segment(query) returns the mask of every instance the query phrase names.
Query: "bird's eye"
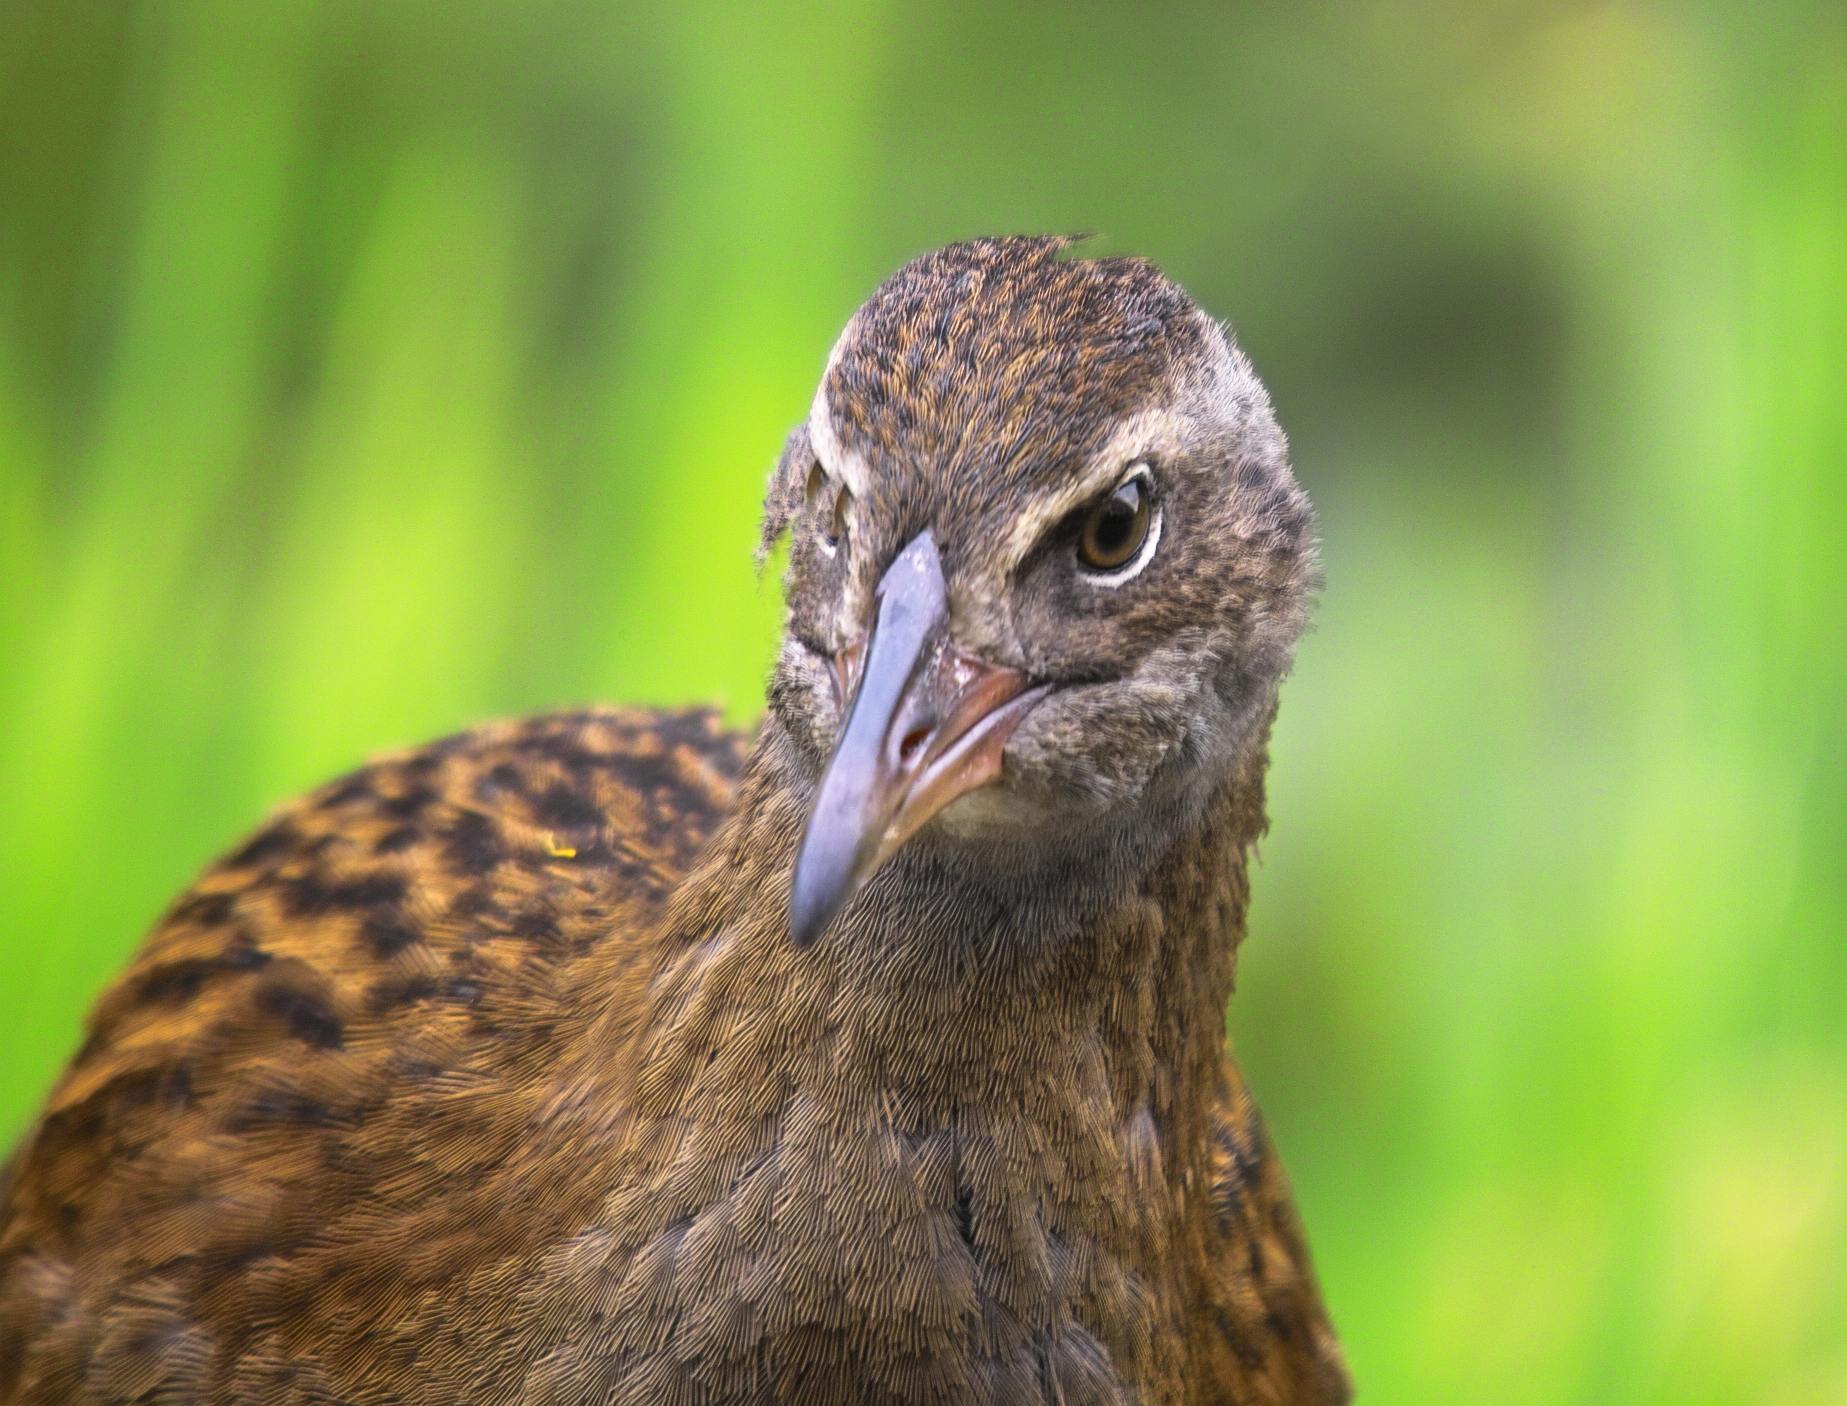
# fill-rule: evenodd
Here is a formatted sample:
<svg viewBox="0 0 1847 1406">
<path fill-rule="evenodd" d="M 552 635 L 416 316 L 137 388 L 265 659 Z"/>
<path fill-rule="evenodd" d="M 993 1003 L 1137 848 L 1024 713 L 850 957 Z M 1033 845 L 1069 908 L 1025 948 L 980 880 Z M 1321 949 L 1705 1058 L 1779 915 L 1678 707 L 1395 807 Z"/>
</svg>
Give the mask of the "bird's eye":
<svg viewBox="0 0 1847 1406">
<path fill-rule="evenodd" d="M 1077 553 L 1082 566 L 1093 572 L 1125 579 L 1150 542 L 1151 528 L 1155 522 L 1152 501 L 1152 485 L 1145 470 L 1137 472 L 1086 510 L 1079 526 Z"/>
<path fill-rule="evenodd" d="M 835 485 L 817 460 L 811 466 L 806 486 L 806 501 L 810 512 L 817 516 L 822 542 L 830 549 L 837 548 L 847 531 L 850 495 L 844 486 Z"/>
</svg>

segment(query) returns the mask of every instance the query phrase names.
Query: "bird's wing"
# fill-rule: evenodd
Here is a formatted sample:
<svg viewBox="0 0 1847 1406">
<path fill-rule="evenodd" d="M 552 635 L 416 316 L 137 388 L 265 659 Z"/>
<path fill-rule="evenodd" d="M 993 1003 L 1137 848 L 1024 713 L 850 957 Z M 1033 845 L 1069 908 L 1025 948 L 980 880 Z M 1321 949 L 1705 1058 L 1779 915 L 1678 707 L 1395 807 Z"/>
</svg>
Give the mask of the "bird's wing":
<svg viewBox="0 0 1847 1406">
<path fill-rule="evenodd" d="M 232 1332 L 285 1332 L 311 1294 L 318 1311 L 378 1310 L 353 1247 L 371 1238 L 392 1261 L 395 1293 L 437 1284 L 463 1250 L 478 1255 L 491 1177 L 521 1156 L 520 1130 L 552 1121 L 521 1105 L 545 1085 L 536 1077 L 588 960 L 611 972 L 643 966 L 650 918 L 729 808 L 745 745 L 709 713 L 589 713 L 496 725 L 377 762 L 287 807 L 181 896 L 91 1014 L 86 1039 L 0 1183 L 0 1401 L 314 1399 L 310 1383 L 224 1378 L 225 1371 L 282 1372 L 280 1357 Z M 297 1267 L 319 1255 L 318 1280 Z M 534 1202 L 568 1206 L 565 1191 Z"/>
<path fill-rule="evenodd" d="M 1343 1406 L 1353 1395 L 1344 1362 L 1323 1305 L 1285 1173 L 1237 1066 L 1227 1057 L 1224 1090 L 1211 1114 L 1210 1218 L 1196 1360 L 1217 1392 L 1200 1398 L 1235 1406 Z"/>
</svg>

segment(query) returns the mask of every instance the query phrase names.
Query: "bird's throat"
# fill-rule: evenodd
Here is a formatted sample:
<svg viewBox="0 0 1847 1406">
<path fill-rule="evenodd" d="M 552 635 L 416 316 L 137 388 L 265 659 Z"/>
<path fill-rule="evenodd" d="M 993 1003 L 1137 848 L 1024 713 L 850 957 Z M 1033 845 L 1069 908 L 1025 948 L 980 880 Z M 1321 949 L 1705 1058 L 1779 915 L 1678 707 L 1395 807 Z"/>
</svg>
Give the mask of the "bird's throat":
<svg viewBox="0 0 1847 1406">
<path fill-rule="evenodd" d="M 996 1059 L 1017 1056 L 1015 1089 L 1037 1082 L 1033 1061 L 1055 1066 L 1079 1046 L 1119 1069 L 1124 1097 L 1137 1092 L 1131 1067 L 1184 1060 L 1196 1042 L 1218 1053 L 1247 899 L 1246 853 L 1264 826 L 1262 738 L 1203 806 L 1147 826 L 1159 843 L 1116 843 L 1047 856 L 985 853 L 920 837 L 859 893 L 823 941 L 803 951 L 789 941 L 784 900 L 810 791 L 787 738 L 772 720 L 758 739 L 733 811 L 663 914 L 659 964 L 643 1024 L 644 1038 L 663 1054 L 683 1038 L 729 1035 L 757 1047 L 784 1078 L 809 1069 L 830 1089 L 861 1082 L 889 1097 L 942 1102 L 996 1082 Z"/>
<path fill-rule="evenodd" d="M 1187 1299 L 1184 1259 L 1165 1248 L 1202 1206 L 1209 1104 L 1224 1088 L 1223 1018 L 1246 901 L 1244 852 L 1262 825 L 1261 753 L 1170 851 L 1135 872 L 1114 872 L 1115 898 L 1074 905 L 1027 897 L 1011 908 L 939 866 L 894 864 L 814 947 L 800 951 L 787 940 L 784 898 L 804 801 L 786 747 L 771 723 L 741 783 L 737 808 L 668 906 L 646 996 L 607 1037 L 627 1044 L 624 1128 L 611 1166 L 625 1255 L 645 1257 L 704 1227 L 757 1268 L 766 1302 L 800 1322 L 824 1322 L 851 1302 L 856 1335 L 914 1331 L 919 1292 L 941 1297 L 925 1314 L 954 1342 L 977 1340 L 973 1325 L 1000 1320 L 1044 1353 L 1057 1324 L 1079 1325 L 1125 1365 L 1147 1343 L 1182 1339 L 1177 1317 Z"/>
</svg>

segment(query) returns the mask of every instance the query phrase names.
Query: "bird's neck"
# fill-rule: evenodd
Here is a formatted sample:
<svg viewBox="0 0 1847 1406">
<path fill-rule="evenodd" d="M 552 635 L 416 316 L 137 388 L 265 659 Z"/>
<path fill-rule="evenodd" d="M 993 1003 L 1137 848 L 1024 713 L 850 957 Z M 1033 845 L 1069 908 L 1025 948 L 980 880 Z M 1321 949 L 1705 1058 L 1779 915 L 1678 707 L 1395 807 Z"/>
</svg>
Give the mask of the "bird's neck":
<svg viewBox="0 0 1847 1406">
<path fill-rule="evenodd" d="M 668 1070 L 713 1043 L 755 1050 L 760 1079 L 792 1091 L 805 1085 L 836 1099 L 877 1097 L 898 1121 L 922 1126 L 998 1096 L 1017 1105 L 1019 1091 L 1077 1079 L 1087 1100 L 1106 1095 L 1127 1116 L 1144 1109 L 1164 1128 L 1181 1119 L 1184 1088 L 1211 1083 L 1203 1074 L 1220 1059 L 1236 949 L 1245 928 L 1247 850 L 1264 828 L 1262 737 L 1206 798 L 1143 827 L 1156 841 L 1119 837 L 1040 864 L 914 844 L 874 878 L 815 947 L 800 951 L 788 940 L 788 884 L 811 793 L 786 737 L 772 720 L 759 736 L 733 812 L 669 907 L 642 1038 L 643 1063 L 669 1084 Z"/>
<path fill-rule="evenodd" d="M 940 855 L 892 862 L 812 949 L 796 950 L 785 927 L 789 874 L 809 800 L 787 740 L 772 721 L 760 738 L 730 818 L 669 904 L 649 989 L 603 1037 L 626 1048 L 625 1129 L 614 1165 L 622 1189 L 607 1209 L 631 1255 L 666 1254 L 682 1235 L 717 1226 L 771 1283 L 764 1291 L 793 1322 L 825 1322 L 857 1303 L 856 1335 L 914 1332 L 919 1311 L 951 1323 L 1003 1323 L 1023 1352 L 1084 1354 L 1087 1332 L 1122 1366 L 1151 1344 L 1181 1342 L 1187 1255 L 1205 1208 L 1207 1124 L 1224 1080 L 1223 1021 L 1246 904 L 1245 851 L 1262 827 L 1262 746 L 1152 852 L 1100 855 L 1063 877 L 1066 895 L 1004 886 Z M 973 1343 L 987 1330 L 945 1328 L 946 1341 Z M 918 1309 L 916 1294 L 941 1293 L 945 1301 Z"/>
</svg>

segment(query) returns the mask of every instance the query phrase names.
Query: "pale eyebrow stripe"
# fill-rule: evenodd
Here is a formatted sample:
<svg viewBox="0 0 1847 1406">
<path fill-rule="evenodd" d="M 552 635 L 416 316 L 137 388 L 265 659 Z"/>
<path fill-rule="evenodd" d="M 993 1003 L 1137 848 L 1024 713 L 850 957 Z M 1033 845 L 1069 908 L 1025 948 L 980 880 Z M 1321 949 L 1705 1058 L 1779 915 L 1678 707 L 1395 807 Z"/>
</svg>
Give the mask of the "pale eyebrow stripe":
<svg viewBox="0 0 1847 1406">
<path fill-rule="evenodd" d="M 1014 522 L 1007 534 L 1003 550 L 1006 569 L 1010 574 L 1055 523 L 1121 482 L 1132 465 L 1176 446 L 1180 441 L 1178 418 L 1169 408 L 1139 412 L 1126 418 L 1065 488 L 1039 502 Z"/>
<path fill-rule="evenodd" d="M 825 469 L 838 477 L 855 497 L 864 497 L 867 476 L 864 464 L 858 455 L 848 454 L 841 445 L 833 425 L 827 393 L 827 383 L 853 330 L 851 321 L 831 349 L 812 402 L 808 418 L 809 443 Z"/>
</svg>

